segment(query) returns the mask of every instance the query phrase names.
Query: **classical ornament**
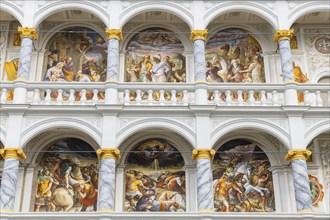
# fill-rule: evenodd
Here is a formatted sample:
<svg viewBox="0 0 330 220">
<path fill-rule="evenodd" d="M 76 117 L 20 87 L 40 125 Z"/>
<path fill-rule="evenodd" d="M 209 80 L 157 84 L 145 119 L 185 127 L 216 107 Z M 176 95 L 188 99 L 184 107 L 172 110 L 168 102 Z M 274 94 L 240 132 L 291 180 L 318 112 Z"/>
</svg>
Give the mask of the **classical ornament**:
<svg viewBox="0 0 330 220">
<path fill-rule="evenodd" d="M 206 36 L 208 32 L 208 30 L 204 29 L 206 30 L 192 30 L 191 33 L 190 39 L 192 42 L 198 39 L 204 40 L 204 41 L 206 40 Z"/>
<path fill-rule="evenodd" d="M 97 152 L 96 152 L 99 159 L 99 160 L 107 158 L 111 158 L 117 160 L 121 159 L 120 158 L 120 150 L 115 148 L 104 148 L 102 149 L 98 149 Z"/>
<path fill-rule="evenodd" d="M 294 150 L 289 150 L 286 156 L 285 157 L 286 160 L 296 160 L 300 159 L 307 160 L 312 154 L 313 153 L 309 150 L 303 149 L 298 149 Z"/>
<path fill-rule="evenodd" d="M 122 34 L 122 30 L 120 29 L 112 29 L 106 28 L 106 31 L 105 29 L 107 39 L 114 39 L 121 40 L 123 39 Z"/>
<path fill-rule="evenodd" d="M 292 29 L 288 30 L 277 30 L 275 35 L 274 36 L 273 40 L 278 43 L 280 41 L 284 39 L 286 39 L 291 40 L 294 34 L 294 30 Z"/>
<path fill-rule="evenodd" d="M 308 175 L 309 179 L 310 187 L 311 192 L 312 204 L 314 207 L 318 207 L 318 203 L 322 201 L 324 196 L 323 187 L 323 185 L 319 183 L 319 182 L 318 178 L 312 175 Z"/>
<path fill-rule="evenodd" d="M 3 159 L 13 158 L 18 159 L 26 159 L 26 155 L 25 154 L 21 148 L 2 148 L 4 149 L 0 149 L 0 154 Z"/>
<path fill-rule="evenodd" d="M 26 37 L 30 38 L 34 40 L 37 40 L 38 39 L 38 35 L 36 29 L 34 28 L 29 28 L 27 27 L 23 28 L 24 27 L 18 27 L 18 31 L 20 35 L 20 38 Z"/>
<path fill-rule="evenodd" d="M 204 159 L 208 159 L 213 160 L 216 152 L 214 152 L 216 151 L 210 148 L 199 148 L 201 149 L 197 149 L 193 150 L 192 154 L 192 158 L 193 160 Z"/>
</svg>

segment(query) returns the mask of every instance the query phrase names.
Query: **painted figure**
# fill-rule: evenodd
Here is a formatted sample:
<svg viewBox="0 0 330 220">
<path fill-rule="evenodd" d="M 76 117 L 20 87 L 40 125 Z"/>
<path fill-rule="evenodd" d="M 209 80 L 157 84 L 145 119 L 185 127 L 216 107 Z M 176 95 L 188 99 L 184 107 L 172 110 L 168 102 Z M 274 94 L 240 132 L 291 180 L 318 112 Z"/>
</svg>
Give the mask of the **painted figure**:
<svg viewBox="0 0 330 220">
<path fill-rule="evenodd" d="M 294 77 L 294 81 L 298 83 L 305 83 L 309 81 L 309 80 L 302 71 L 300 67 L 295 64 L 295 62 L 293 62 L 293 69 Z M 304 102 L 304 93 L 302 92 L 298 92 L 298 103 Z"/>
</svg>

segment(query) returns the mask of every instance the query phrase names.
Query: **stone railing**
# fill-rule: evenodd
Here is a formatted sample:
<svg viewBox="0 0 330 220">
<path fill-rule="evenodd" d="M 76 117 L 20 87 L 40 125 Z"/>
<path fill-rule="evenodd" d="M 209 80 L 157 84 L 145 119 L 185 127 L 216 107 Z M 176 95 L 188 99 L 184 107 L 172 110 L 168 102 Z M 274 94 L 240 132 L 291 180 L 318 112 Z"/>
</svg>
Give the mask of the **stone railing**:
<svg viewBox="0 0 330 220">
<path fill-rule="evenodd" d="M 101 83 L 59 83 L 14 81 L 16 82 L 1 82 L 1 104 L 22 103 L 37 105 L 86 105 L 103 104 L 144 105 L 182 105 L 197 104 L 227 106 L 277 106 L 286 105 L 286 86 L 283 84 L 234 84 L 230 83 L 212 84 L 196 84 L 192 83 L 178 84 L 160 83 L 156 84 L 152 83 L 113 83 L 109 82 Z M 300 101 L 299 105 L 316 106 L 330 106 L 330 88 L 328 84 L 293 84 L 294 88 L 298 93 Z"/>
</svg>

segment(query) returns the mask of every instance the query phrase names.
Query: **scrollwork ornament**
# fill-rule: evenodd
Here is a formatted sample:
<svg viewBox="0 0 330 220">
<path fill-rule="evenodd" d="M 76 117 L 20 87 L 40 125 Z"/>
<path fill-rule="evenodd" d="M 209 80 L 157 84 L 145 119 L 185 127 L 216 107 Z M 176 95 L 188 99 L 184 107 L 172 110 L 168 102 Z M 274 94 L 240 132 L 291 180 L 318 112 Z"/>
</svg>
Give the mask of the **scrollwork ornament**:
<svg viewBox="0 0 330 220">
<path fill-rule="evenodd" d="M 208 30 L 204 29 L 206 30 L 192 30 L 191 33 L 190 39 L 192 42 L 198 39 L 204 40 L 204 41 L 206 40 L 206 36 L 208 32 Z"/>
<path fill-rule="evenodd" d="M 274 36 L 273 40 L 278 43 L 280 41 L 286 39 L 291 40 L 294 34 L 294 29 L 289 29 L 291 30 L 277 30 Z"/>
<path fill-rule="evenodd" d="M 24 27 L 18 27 L 18 31 L 20 35 L 21 38 L 27 37 L 33 39 L 33 40 L 37 40 L 38 39 L 38 35 L 36 29 L 34 28 L 29 28 L 27 27 L 23 28 Z"/>
<path fill-rule="evenodd" d="M 122 34 L 122 29 L 112 29 L 106 28 L 105 33 L 106 31 L 106 36 L 109 41 L 109 39 L 113 39 L 122 40 L 123 39 Z"/>
</svg>

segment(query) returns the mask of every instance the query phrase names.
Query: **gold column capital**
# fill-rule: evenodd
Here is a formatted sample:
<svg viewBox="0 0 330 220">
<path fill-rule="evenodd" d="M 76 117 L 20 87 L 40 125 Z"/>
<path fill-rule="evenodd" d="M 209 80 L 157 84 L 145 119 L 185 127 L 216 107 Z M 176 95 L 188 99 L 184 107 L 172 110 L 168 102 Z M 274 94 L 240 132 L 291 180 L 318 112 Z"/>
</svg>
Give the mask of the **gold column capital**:
<svg viewBox="0 0 330 220">
<path fill-rule="evenodd" d="M 210 148 L 197 148 L 199 149 L 194 149 L 192 153 L 192 159 L 195 160 L 202 159 L 206 159 L 213 160 L 216 152 L 214 152 L 216 151 Z"/>
<path fill-rule="evenodd" d="M 200 39 L 205 41 L 206 40 L 206 36 L 208 32 L 208 30 L 206 29 L 202 30 L 192 30 L 191 33 L 190 39 L 192 42 L 196 40 L 196 39 Z"/>
<path fill-rule="evenodd" d="M 106 36 L 109 41 L 109 39 L 113 39 L 122 40 L 123 39 L 122 34 L 122 29 L 114 29 L 106 28 L 105 30 Z"/>
<path fill-rule="evenodd" d="M 25 154 L 21 148 L 2 148 L 4 149 L 0 149 L 0 154 L 3 159 L 13 158 L 18 159 L 24 159 L 22 160 L 26 159 L 26 155 Z"/>
<path fill-rule="evenodd" d="M 313 153 L 309 150 L 303 149 L 297 149 L 293 150 L 289 150 L 286 156 L 285 155 L 285 160 L 296 160 L 300 159 L 307 160 L 312 154 Z"/>
<path fill-rule="evenodd" d="M 38 34 L 35 28 L 33 27 L 34 28 L 22 27 L 18 27 L 18 33 L 19 31 L 20 38 L 26 37 L 30 38 L 34 40 L 37 40 L 38 38 Z"/>
<path fill-rule="evenodd" d="M 97 152 L 96 151 L 99 160 L 107 158 L 111 158 L 117 160 L 121 159 L 120 158 L 120 150 L 116 148 L 101 148 L 103 149 L 98 149 Z"/>
<path fill-rule="evenodd" d="M 278 43 L 280 41 L 284 39 L 288 39 L 290 41 L 292 38 L 294 34 L 294 29 L 289 29 L 291 30 L 277 30 L 274 36 L 273 40 Z"/>
</svg>

